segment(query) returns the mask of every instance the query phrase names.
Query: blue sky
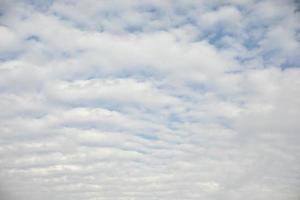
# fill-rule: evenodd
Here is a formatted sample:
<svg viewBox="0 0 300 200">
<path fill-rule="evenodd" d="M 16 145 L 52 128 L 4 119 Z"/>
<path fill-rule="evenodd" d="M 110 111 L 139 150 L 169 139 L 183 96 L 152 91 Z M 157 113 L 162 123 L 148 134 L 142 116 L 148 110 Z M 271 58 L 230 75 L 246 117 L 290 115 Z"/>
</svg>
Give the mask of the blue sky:
<svg viewBox="0 0 300 200">
<path fill-rule="evenodd" d="M 64 0 L 3 0 L 0 4 L 0 196 L 5 200 L 31 199 L 81 200 L 152 200 L 157 199 L 172 200 L 176 199 L 238 200 L 242 198 L 248 200 L 295 200 L 300 198 L 299 122 L 300 116 L 300 43 L 299 2 L 290 0 L 210 0 L 138 0 L 88 0 L 84 1 Z"/>
</svg>

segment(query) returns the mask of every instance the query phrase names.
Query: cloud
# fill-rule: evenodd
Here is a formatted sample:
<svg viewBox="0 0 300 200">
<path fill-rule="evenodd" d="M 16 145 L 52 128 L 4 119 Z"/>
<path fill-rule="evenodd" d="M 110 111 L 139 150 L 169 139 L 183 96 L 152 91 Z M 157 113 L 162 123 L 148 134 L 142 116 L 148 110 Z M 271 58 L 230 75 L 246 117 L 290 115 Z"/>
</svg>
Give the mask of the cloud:
<svg viewBox="0 0 300 200">
<path fill-rule="evenodd" d="M 162 1 L 94 1 L 51 0 L 45 1 L 4 1 L 0 4 L 0 195 L 5 200 L 24 199 L 90 200 L 111 199 L 117 200 L 152 199 L 256 199 L 293 200 L 299 199 L 300 151 L 299 147 L 300 89 L 299 30 L 297 2 L 276 0 L 250 1 L 233 0 L 219 1 L 172 0 Z"/>
<path fill-rule="evenodd" d="M 47 96 L 54 101 L 57 101 L 69 104 L 86 104 L 86 106 L 104 103 L 117 105 L 122 106 L 123 103 L 126 106 L 130 106 L 131 103 L 133 107 L 134 106 L 139 106 L 151 108 L 158 106 L 160 107 L 167 106 L 175 105 L 180 101 L 174 97 L 164 93 L 148 82 L 139 82 L 133 79 L 92 79 L 88 80 L 79 80 L 75 82 L 58 82 L 49 84 L 47 91 Z"/>
</svg>

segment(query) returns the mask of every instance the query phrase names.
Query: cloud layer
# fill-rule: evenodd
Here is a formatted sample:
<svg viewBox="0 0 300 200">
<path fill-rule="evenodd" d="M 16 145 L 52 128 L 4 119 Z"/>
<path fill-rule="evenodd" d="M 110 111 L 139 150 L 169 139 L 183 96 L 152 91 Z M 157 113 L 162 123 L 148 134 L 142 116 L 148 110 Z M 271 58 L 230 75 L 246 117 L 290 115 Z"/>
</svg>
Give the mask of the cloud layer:
<svg viewBox="0 0 300 200">
<path fill-rule="evenodd" d="M 242 198 L 252 200 L 295 200 L 300 198 L 300 124 L 300 43 L 299 2 L 289 0 L 228 0 L 224 1 L 168 0 L 81 1 L 65 0 L 5 0 L 0 3 L 0 193 L 2 200 L 28 199 L 33 200 L 80 200 L 130 200 L 179 199 L 238 200 Z"/>
</svg>

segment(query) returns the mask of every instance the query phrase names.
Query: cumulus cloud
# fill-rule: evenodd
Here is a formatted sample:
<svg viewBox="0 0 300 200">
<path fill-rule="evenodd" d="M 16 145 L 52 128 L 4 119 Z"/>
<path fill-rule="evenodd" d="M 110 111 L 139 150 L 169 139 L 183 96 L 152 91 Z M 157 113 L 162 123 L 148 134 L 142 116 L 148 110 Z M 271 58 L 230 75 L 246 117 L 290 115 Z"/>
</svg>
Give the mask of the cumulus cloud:
<svg viewBox="0 0 300 200">
<path fill-rule="evenodd" d="M 86 200 L 189 199 L 227 200 L 251 199 L 297 200 L 300 196 L 299 112 L 300 102 L 300 46 L 299 1 L 269 0 L 257 1 L 251 0 L 201 1 L 191 0 L 171 0 L 163 1 L 153 0 L 95 1 L 51 0 L 47 1 L 5 0 L 0 2 L 0 197 L 5 200 L 29 199 Z"/>
</svg>

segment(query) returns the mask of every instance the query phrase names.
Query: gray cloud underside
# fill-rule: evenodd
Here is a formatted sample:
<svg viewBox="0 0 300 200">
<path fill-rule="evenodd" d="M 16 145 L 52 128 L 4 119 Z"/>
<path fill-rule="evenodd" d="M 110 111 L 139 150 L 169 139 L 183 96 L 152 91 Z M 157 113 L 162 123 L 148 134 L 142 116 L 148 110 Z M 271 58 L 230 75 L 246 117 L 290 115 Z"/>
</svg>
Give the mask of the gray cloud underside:
<svg viewBox="0 0 300 200">
<path fill-rule="evenodd" d="M 300 43 L 299 2 L 287 0 L 230 0 L 222 1 L 182 0 L 172 1 L 144 0 L 104 1 L 90 0 L 84 1 L 62 0 L 5 0 L 0 3 L 0 199 L 7 200 L 82 200 L 152 200 L 156 199 L 173 200 L 241 200 L 298 200 L 300 196 L 300 111 Z"/>
</svg>

